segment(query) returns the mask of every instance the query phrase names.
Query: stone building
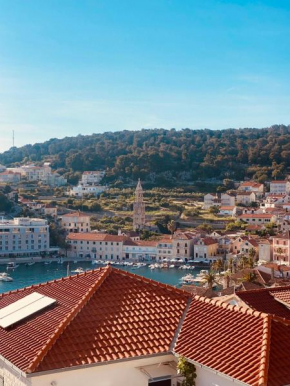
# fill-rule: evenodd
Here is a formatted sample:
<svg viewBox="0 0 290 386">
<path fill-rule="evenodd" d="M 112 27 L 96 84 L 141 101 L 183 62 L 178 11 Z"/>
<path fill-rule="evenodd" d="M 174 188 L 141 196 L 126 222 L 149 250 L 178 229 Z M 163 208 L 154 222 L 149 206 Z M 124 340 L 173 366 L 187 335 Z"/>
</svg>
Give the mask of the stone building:
<svg viewBox="0 0 290 386">
<path fill-rule="evenodd" d="M 135 192 L 135 199 L 133 209 L 134 213 L 133 214 L 133 227 L 134 231 L 143 229 L 145 225 L 145 203 L 143 197 L 143 191 L 140 180 L 139 178 L 138 183 Z"/>
</svg>

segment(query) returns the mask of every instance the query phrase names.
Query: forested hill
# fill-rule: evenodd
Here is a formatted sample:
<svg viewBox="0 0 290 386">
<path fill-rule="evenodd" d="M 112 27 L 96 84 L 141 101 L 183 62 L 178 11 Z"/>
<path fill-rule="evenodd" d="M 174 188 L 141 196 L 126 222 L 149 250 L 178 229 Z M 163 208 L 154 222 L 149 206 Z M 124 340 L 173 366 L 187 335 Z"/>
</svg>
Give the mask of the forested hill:
<svg viewBox="0 0 290 386">
<path fill-rule="evenodd" d="M 161 129 L 133 131 L 123 131 L 112 133 L 95 134 L 88 136 L 69 137 L 62 139 L 52 139 L 44 143 L 14 148 L 0 154 L 0 164 L 10 165 L 32 161 L 36 163 L 40 163 L 45 160 L 51 161 L 52 167 L 68 177 L 72 182 L 83 170 L 107 169 L 109 179 L 116 180 L 121 177 L 135 180 L 139 177 L 143 179 L 155 179 L 192 180 L 217 177 L 241 179 L 245 176 L 254 178 L 261 181 L 271 178 L 281 178 L 290 170 L 290 126 L 276 125 L 269 128 L 261 129 L 193 130 L 188 129 L 180 130 L 167 130 Z"/>
</svg>

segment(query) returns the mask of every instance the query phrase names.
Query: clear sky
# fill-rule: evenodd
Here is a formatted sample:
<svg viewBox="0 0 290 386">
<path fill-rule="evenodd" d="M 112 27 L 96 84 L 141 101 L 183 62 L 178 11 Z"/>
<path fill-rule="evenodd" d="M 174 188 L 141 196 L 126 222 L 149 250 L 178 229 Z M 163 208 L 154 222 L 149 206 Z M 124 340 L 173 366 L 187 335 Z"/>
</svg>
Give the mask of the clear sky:
<svg viewBox="0 0 290 386">
<path fill-rule="evenodd" d="M 126 129 L 133 130 L 156 127 L 171 128 L 206 128 L 219 129 L 233 127 L 261 127 L 279 123 L 290 124 L 290 0 L 280 0 L 74 0 L 0 0 L 0 151 L 7 149 L 12 145 L 12 130 L 15 130 L 15 144 L 19 146 L 28 143 L 42 142 L 48 138 Z"/>
</svg>

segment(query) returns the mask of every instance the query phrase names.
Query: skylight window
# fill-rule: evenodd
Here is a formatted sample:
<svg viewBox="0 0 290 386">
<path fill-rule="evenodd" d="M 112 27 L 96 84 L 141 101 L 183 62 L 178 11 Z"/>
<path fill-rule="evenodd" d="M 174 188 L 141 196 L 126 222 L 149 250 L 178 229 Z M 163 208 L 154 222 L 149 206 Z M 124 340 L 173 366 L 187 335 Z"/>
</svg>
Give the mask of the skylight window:
<svg viewBox="0 0 290 386">
<path fill-rule="evenodd" d="M 36 292 L 35 292 L 7 306 L 0 310 L 0 325 L 2 328 L 6 328 L 30 316 L 55 303 L 56 300 Z"/>
</svg>

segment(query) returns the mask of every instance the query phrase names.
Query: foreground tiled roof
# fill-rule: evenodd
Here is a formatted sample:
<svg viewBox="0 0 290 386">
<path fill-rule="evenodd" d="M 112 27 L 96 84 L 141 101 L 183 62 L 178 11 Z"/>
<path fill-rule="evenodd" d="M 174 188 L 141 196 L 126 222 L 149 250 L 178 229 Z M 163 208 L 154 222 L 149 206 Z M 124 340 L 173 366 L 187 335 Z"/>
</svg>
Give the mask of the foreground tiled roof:
<svg viewBox="0 0 290 386">
<path fill-rule="evenodd" d="M 233 306 L 217 300 L 196 297 L 192 302 L 189 310 L 183 323 L 174 351 L 188 359 L 225 374 L 230 377 L 241 381 L 253 386 L 266 385 L 269 343 L 268 335 L 269 333 L 269 319 L 268 315 L 259 313 L 249 309 Z"/>
<path fill-rule="evenodd" d="M 290 322 L 290 311 L 285 304 L 282 304 L 281 300 L 285 303 L 289 304 L 290 308 L 290 285 L 285 287 L 265 288 L 263 289 L 247 291 L 239 292 L 236 293 L 247 305 L 254 309 L 258 311 L 288 319 Z"/>
<path fill-rule="evenodd" d="M 6 330 L 0 328 L 0 354 L 24 372 L 30 373 L 89 364 L 152 354 L 168 352 L 189 299 L 189 295 L 182 291 L 126 272 L 109 267 L 91 271 L 78 275 L 19 290 L 4 294 L 0 298 L 0 309 L 33 292 L 37 292 L 51 297 L 57 300 L 57 304 L 25 320 Z"/>
</svg>

